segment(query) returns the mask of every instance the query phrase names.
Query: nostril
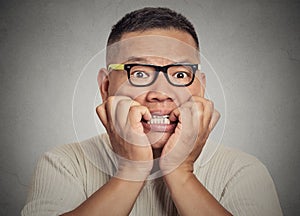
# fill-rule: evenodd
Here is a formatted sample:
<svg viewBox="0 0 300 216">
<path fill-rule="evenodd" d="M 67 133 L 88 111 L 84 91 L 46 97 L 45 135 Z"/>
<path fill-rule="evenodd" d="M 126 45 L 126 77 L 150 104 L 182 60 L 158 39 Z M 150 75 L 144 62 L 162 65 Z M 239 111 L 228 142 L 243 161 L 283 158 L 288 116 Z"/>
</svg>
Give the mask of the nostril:
<svg viewBox="0 0 300 216">
<path fill-rule="evenodd" d="M 158 102 L 169 101 L 173 101 L 173 98 L 165 93 L 157 91 L 150 91 L 147 93 L 147 97 L 146 97 L 148 101 L 153 102 Z"/>
</svg>

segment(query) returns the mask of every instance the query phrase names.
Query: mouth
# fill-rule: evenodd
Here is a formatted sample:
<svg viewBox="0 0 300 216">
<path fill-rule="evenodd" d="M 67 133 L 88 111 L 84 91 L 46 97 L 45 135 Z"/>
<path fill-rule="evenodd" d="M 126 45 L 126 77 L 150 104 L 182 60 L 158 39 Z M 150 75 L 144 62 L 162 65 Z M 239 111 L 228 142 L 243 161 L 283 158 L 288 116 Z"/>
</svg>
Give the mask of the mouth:
<svg viewBox="0 0 300 216">
<path fill-rule="evenodd" d="M 169 119 L 169 115 L 161 115 L 163 116 L 157 115 L 152 115 L 152 118 L 151 119 L 147 121 L 147 124 L 153 125 L 156 124 L 169 124 L 171 123 Z"/>
<path fill-rule="evenodd" d="M 167 132 L 171 133 L 174 131 L 177 124 L 177 121 L 175 122 L 169 120 L 169 116 L 168 114 L 166 115 L 152 114 L 152 115 L 151 119 L 147 121 L 143 119 L 142 122 L 143 125 L 145 129 L 145 132 L 153 131 L 156 132 Z"/>
</svg>

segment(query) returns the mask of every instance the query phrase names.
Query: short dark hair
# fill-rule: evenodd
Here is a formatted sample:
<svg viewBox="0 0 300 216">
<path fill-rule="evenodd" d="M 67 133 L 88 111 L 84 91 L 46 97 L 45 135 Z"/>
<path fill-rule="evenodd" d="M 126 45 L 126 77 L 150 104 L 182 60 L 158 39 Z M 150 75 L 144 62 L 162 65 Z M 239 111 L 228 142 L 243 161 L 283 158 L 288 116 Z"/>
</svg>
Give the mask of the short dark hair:
<svg viewBox="0 0 300 216">
<path fill-rule="evenodd" d="M 144 7 L 146 8 L 139 9 L 131 12 L 127 14 L 113 26 L 110 35 L 109 34 L 107 45 L 110 45 L 120 40 L 124 33 L 143 31 L 157 28 L 162 29 L 174 29 L 186 32 L 190 34 L 193 38 L 196 44 L 197 48 L 199 48 L 199 43 L 198 38 L 193 25 L 186 17 L 181 14 L 174 11 L 168 8 L 156 7 Z"/>
</svg>

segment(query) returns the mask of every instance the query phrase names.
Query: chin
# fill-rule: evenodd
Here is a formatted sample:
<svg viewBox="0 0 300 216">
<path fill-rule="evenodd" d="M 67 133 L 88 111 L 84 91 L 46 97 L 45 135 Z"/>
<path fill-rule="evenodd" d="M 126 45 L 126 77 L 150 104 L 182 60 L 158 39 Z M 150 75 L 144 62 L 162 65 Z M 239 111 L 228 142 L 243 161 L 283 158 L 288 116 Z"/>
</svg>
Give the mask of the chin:
<svg viewBox="0 0 300 216">
<path fill-rule="evenodd" d="M 147 133 L 147 136 L 151 145 L 153 149 L 162 149 L 167 142 L 171 135 L 171 133 L 161 132 L 151 132 Z"/>
</svg>

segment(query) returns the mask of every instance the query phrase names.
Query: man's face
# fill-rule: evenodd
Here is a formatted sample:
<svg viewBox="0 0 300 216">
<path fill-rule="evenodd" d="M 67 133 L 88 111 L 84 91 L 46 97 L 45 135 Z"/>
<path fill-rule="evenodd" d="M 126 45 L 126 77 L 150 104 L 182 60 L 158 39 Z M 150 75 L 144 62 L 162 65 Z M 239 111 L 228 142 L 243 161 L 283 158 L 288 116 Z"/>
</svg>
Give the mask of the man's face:
<svg viewBox="0 0 300 216">
<path fill-rule="evenodd" d="M 162 116 L 168 116 L 174 110 L 187 101 L 193 96 L 204 96 L 205 82 L 205 76 L 196 70 L 194 82 L 191 85 L 184 87 L 173 86 L 168 82 L 163 73 L 159 73 L 158 77 L 152 85 L 144 87 L 137 87 L 129 84 L 126 71 L 116 71 L 112 70 L 105 79 L 101 79 L 102 85 L 101 87 L 102 99 L 105 100 L 110 96 L 128 96 L 142 105 L 147 107 L 155 120 L 151 122 L 142 121 L 147 136 L 154 149 L 163 147 L 176 128 L 176 122 L 166 123 Z M 194 40 L 190 34 L 182 31 L 174 30 L 153 29 L 142 32 L 133 32 L 124 34 L 119 43 L 111 50 L 117 50 L 115 53 L 111 52 L 108 56 L 108 64 L 112 63 L 117 64 L 121 63 L 126 64 L 136 63 L 141 64 L 148 64 L 160 66 L 176 63 L 187 63 L 200 64 L 199 53 Z"/>
</svg>

